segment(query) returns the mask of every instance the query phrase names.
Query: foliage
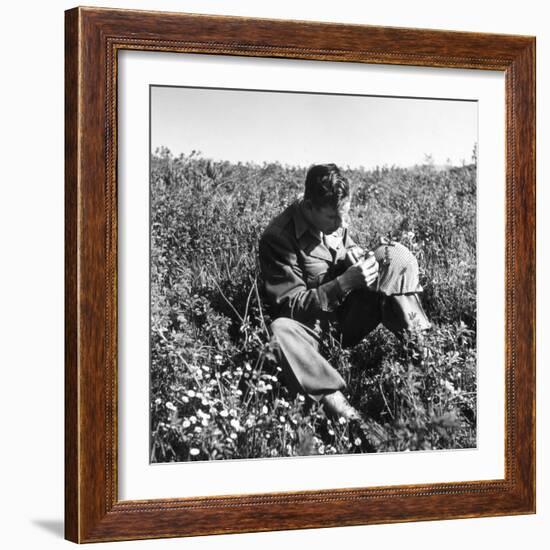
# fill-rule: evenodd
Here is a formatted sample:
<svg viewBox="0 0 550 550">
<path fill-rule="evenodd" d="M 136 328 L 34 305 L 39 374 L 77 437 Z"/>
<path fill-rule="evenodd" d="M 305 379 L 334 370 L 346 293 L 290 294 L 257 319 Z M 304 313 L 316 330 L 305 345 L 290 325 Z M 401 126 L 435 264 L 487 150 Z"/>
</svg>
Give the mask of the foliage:
<svg viewBox="0 0 550 550">
<path fill-rule="evenodd" d="M 210 161 L 195 153 L 175 157 L 165 148 L 152 157 L 151 194 L 151 456 L 152 462 L 288 456 L 361 452 L 361 446 L 344 421 L 327 419 L 320 405 L 287 392 L 269 337 L 269 316 L 263 305 L 257 262 L 258 237 L 271 218 L 301 194 L 306 169 L 273 163 L 261 165 Z M 476 439 L 476 282 L 475 278 L 476 256 L 476 168 L 474 164 L 441 170 L 425 165 L 408 169 L 384 167 L 369 171 L 361 169 L 346 172 L 354 187 L 352 214 L 354 239 L 368 249 L 374 246 L 380 236 L 387 236 L 408 246 L 419 259 L 424 306 L 435 327 L 428 333 L 400 340 L 381 327 L 353 349 L 343 350 L 333 338 L 327 340 L 327 352 L 348 383 L 350 402 L 380 425 L 384 437 L 377 451 L 418 450 L 473 447 Z"/>
</svg>

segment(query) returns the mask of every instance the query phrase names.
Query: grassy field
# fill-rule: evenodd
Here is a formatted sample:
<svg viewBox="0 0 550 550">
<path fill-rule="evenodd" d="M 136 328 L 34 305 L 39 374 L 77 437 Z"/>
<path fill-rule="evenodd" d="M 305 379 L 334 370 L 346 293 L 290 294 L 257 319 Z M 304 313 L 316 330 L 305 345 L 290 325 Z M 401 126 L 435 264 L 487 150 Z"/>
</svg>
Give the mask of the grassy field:
<svg viewBox="0 0 550 550">
<path fill-rule="evenodd" d="M 263 304 L 257 261 L 257 242 L 268 221 L 302 193 L 306 168 L 207 161 L 198 154 L 175 157 L 166 148 L 153 155 L 151 185 L 151 462 L 355 453 L 361 450 L 345 423 L 328 420 L 319 406 L 299 396 L 292 398 L 279 380 L 280 370 L 268 337 L 269 316 Z M 379 452 L 475 447 L 476 432 L 476 164 L 441 170 L 428 164 L 409 169 L 391 168 L 346 171 L 354 189 L 351 217 L 354 240 L 368 250 L 384 235 L 407 245 L 419 259 L 424 307 L 434 326 L 419 346 L 414 335 L 407 341 L 399 341 L 381 326 L 355 348 L 344 350 L 328 335 L 325 350 L 348 384 L 348 395 L 353 405 L 382 426 Z"/>
</svg>

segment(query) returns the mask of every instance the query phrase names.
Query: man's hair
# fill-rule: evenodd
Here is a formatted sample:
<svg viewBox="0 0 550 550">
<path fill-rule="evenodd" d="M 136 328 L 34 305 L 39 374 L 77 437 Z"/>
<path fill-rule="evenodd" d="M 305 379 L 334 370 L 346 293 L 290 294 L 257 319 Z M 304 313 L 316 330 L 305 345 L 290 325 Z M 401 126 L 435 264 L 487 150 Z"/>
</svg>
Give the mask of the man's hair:
<svg viewBox="0 0 550 550">
<path fill-rule="evenodd" d="M 334 164 L 313 165 L 308 171 L 306 176 L 305 185 L 304 200 L 309 200 L 315 207 L 320 208 L 328 206 L 337 208 L 350 197 L 350 188 L 348 180 L 341 173 L 338 167 Z"/>
</svg>

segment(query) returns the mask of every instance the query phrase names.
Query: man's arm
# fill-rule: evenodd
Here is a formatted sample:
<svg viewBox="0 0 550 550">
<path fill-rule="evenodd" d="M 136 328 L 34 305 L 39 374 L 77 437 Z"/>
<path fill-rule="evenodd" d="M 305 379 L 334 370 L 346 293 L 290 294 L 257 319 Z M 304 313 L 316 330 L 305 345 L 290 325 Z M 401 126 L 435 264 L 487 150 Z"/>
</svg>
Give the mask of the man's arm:
<svg viewBox="0 0 550 550">
<path fill-rule="evenodd" d="M 291 318 L 301 322 L 306 322 L 324 317 L 327 313 L 335 310 L 342 302 L 345 296 L 338 279 L 332 280 L 308 291 L 305 281 L 304 275 L 298 264 L 297 258 L 291 242 L 283 233 L 268 232 L 262 236 L 259 246 L 259 260 L 267 295 L 270 302 L 275 308 L 278 315 Z"/>
<path fill-rule="evenodd" d="M 346 263 L 348 268 L 338 279 L 342 290 L 346 295 L 350 292 L 358 288 L 371 287 L 378 277 L 379 264 L 376 260 L 372 251 L 367 253 L 359 246 L 355 243 L 349 234 L 348 229 L 346 229 L 344 240 L 346 252 Z"/>
</svg>

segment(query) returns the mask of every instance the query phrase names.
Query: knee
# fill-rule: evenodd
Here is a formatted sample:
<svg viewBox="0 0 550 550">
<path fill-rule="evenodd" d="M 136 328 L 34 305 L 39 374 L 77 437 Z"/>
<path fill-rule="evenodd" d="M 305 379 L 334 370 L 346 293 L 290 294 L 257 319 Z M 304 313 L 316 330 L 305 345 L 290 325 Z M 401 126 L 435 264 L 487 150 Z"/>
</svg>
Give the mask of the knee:
<svg viewBox="0 0 550 550">
<path fill-rule="evenodd" d="M 393 242 L 390 244 L 384 244 L 378 247 L 375 251 L 375 257 L 379 264 L 379 290 L 388 295 L 409 293 L 423 291 L 419 283 L 419 268 L 417 260 L 410 250 L 402 244 Z"/>
<path fill-rule="evenodd" d="M 284 317 L 279 317 L 272 322 L 270 326 L 271 333 L 275 339 L 276 339 L 282 335 L 286 335 L 292 332 L 293 326 L 296 322 L 290 318 Z"/>
<path fill-rule="evenodd" d="M 392 241 L 388 244 L 382 244 L 376 248 L 374 252 L 376 260 L 382 265 L 405 268 L 413 268 L 418 266 L 416 258 L 410 250 L 405 245 Z"/>
<path fill-rule="evenodd" d="M 276 343 L 285 345 L 290 344 L 298 340 L 303 340 L 304 338 L 308 339 L 308 329 L 299 322 L 287 317 L 281 317 L 276 319 L 271 323 L 270 328 L 272 336 L 272 341 Z"/>
</svg>

